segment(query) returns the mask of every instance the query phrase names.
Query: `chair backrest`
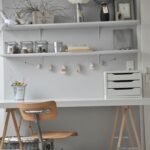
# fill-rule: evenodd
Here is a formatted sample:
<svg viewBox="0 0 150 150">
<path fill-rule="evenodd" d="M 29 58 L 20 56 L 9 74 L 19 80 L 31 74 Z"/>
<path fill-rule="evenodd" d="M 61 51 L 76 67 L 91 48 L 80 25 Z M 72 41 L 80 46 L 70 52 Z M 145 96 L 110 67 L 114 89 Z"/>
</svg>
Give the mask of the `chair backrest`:
<svg viewBox="0 0 150 150">
<path fill-rule="evenodd" d="M 46 101 L 48 102 L 34 103 L 24 103 L 26 102 L 21 103 L 18 105 L 21 115 L 24 120 L 30 121 L 34 121 L 36 120 L 36 116 L 35 116 L 38 112 L 38 119 L 41 120 L 54 120 L 56 118 L 57 114 L 57 109 L 56 102 L 54 101 Z"/>
</svg>

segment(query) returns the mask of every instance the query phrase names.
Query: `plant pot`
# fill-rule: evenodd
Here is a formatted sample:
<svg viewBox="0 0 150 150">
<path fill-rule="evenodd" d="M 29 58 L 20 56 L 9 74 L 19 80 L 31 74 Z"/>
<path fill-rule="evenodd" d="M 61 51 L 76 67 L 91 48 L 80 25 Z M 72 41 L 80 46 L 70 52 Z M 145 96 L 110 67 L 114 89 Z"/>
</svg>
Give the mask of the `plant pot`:
<svg viewBox="0 0 150 150">
<path fill-rule="evenodd" d="M 38 11 L 34 11 L 33 13 L 32 11 L 32 18 L 33 24 L 41 24 L 54 23 L 54 14 L 47 12 L 48 11 L 42 12 Z"/>
<path fill-rule="evenodd" d="M 27 86 L 13 86 L 14 94 L 14 99 L 17 100 L 24 100 L 25 94 L 25 87 Z"/>
</svg>

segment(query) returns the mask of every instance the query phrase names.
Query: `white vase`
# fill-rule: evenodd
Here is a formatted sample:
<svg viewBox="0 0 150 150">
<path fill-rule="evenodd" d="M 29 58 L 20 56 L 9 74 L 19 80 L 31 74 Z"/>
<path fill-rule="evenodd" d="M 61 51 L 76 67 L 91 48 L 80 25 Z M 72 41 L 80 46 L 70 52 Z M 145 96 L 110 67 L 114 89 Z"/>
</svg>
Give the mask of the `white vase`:
<svg viewBox="0 0 150 150">
<path fill-rule="evenodd" d="M 17 100 L 24 100 L 25 94 L 25 87 L 27 86 L 13 86 L 14 94 L 14 99 Z"/>
</svg>

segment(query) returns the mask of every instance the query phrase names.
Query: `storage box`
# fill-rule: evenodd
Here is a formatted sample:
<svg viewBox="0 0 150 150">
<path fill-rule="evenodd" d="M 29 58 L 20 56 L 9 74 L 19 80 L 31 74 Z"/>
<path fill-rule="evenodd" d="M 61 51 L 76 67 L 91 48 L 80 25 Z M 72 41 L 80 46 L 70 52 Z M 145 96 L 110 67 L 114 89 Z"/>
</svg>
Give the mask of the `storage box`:
<svg viewBox="0 0 150 150">
<path fill-rule="evenodd" d="M 32 14 L 33 25 L 34 24 L 43 24 L 54 23 L 54 14 L 52 14 L 46 11 L 42 12 L 38 11 L 34 11 Z"/>
<path fill-rule="evenodd" d="M 104 92 L 105 99 L 118 98 L 141 98 L 142 96 L 142 80 L 141 73 L 137 71 L 120 71 L 122 72 L 119 71 L 115 72 L 105 72 L 104 75 L 104 88 L 105 94 Z"/>
<path fill-rule="evenodd" d="M 22 145 L 23 143 L 24 150 L 39 150 L 39 144 L 38 140 L 34 140 L 30 137 L 21 137 Z M 3 149 L 6 150 L 19 150 L 19 145 L 17 137 L 7 137 L 6 139 L 5 137 L 4 145 Z"/>
</svg>

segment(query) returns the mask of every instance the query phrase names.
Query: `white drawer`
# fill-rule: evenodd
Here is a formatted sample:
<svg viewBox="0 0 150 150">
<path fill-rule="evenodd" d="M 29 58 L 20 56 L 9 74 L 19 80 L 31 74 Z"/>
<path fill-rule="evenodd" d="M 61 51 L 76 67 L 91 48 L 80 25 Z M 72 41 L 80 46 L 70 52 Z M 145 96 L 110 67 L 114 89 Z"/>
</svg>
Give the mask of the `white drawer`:
<svg viewBox="0 0 150 150">
<path fill-rule="evenodd" d="M 111 81 L 115 80 L 113 81 L 122 80 L 140 80 L 141 78 L 141 74 L 139 73 L 109 73 L 111 74 L 107 74 L 107 80 Z"/>
<path fill-rule="evenodd" d="M 108 84 L 107 87 L 108 88 L 126 88 L 130 87 L 128 88 L 133 87 L 141 87 L 141 81 L 139 80 L 135 80 L 127 81 L 126 79 L 126 82 L 122 82 L 118 81 L 120 82 L 116 81 L 110 81 L 106 84 Z"/>
<path fill-rule="evenodd" d="M 140 96 L 141 94 L 141 88 L 133 88 L 129 89 L 108 89 L 107 92 L 108 96 L 112 96 L 110 95 L 115 96 L 136 96 L 134 95 Z"/>
</svg>

